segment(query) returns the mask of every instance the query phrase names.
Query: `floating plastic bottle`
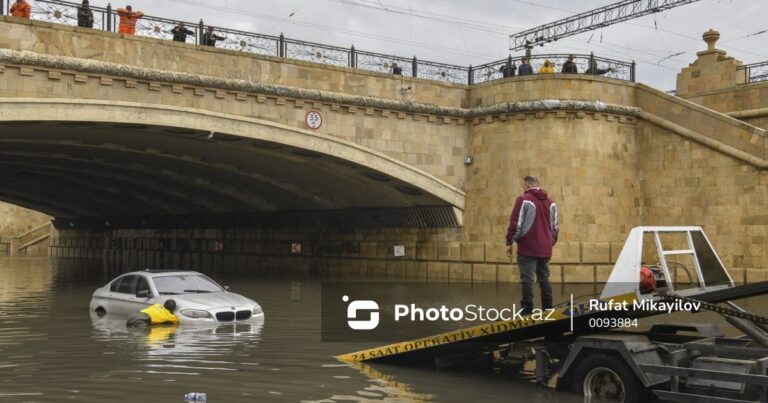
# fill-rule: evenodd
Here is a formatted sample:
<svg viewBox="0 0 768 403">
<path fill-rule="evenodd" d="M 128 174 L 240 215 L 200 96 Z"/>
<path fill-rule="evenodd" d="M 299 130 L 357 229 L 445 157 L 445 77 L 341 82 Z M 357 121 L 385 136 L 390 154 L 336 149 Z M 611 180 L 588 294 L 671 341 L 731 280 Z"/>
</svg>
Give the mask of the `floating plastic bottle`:
<svg viewBox="0 0 768 403">
<path fill-rule="evenodd" d="M 207 395 L 206 393 L 194 392 L 190 392 L 192 393 L 187 393 L 185 396 L 185 401 L 190 402 L 207 402 Z"/>
</svg>

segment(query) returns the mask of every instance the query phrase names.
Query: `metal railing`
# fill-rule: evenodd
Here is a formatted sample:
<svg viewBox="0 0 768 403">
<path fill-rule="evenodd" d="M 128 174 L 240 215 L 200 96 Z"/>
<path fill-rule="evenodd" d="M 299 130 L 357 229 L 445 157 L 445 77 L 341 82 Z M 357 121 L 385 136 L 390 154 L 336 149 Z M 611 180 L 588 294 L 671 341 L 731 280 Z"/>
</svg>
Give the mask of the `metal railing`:
<svg viewBox="0 0 768 403">
<path fill-rule="evenodd" d="M 214 26 L 216 34 L 225 38 L 217 42 L 217 47 L 225 49 L 270 56 L 280 57 L 384 73 L 393 73 L 394 63 L 402 70 L 402 75 L 459 84 L 475 84 L 503 78 L 502 65 L 508 68 L 520 66 L 522 57 L 509 58 L 476 66 L 463 66 L 420 60 L 415 57 L 410 58 L 358 50 L 353 46 L 346 48 L 286 38 L 284 35 L 272 36 Z M 197 23 L 144 15 L 136 24 L 136 35 L 169 40 L 173 38 L 171 30 L 182 21 L 193 34 L 187 36 L 186 43 L 200 44 L 205 26 L 202 19 Z M 32 7 L 32 19 L 77 26 L 79 3 L 57 0 L 27 0 Z M 596 62 L 598 69 L 605 69 L 604 76 L 628 81 L 635 81 L 635 64 L 591 55 L 573 55 L 579 73 L 587 72 L 589 66 Z M 93 28 L 113 32 L 118 29 L 119 17 L 110 5 L 103 7 L 90 5 L 94 18 Z M 535 75 L 547 59 L 555 65 L 555 71 L 559 73 L 568 55 L 564 54 L 532 55 L 531 62 Z M 12 0 L 0 0 L 0 15 L 9 13 Z"/>
<path fill-rule="evenodd" d="M 737 70 L 743 71 L 745 84 L 768 81 L 768 61 L 740 66 Z"/>
<path fill-rule="evenodd" d="M 617 60 L 599 57 L 592 54 L 587 55 L 581 54 L 542 54 L 540 55 L 533 55 L 528 59 L 534 74 L 539 74 L 546 61 L 549 61 L 554 70 L 555 74 L 562 74 L 563 66 L 570 56 L 573 56 L 573 61 L 576 67 L 576 74 L 588 74 L 604 76 L 627 81 L 635 82 L 635 72 L 636 66 L 635 62 L 625 62 Z M 513 57 L 477 66 L 471 68 L 471 84 L 485 82 L 505 78 L 505 71 L 510 72 L 506 76 L 520 75 L 518 71 L 524 57 L 520 57 Z M 595 69 L 589 69 L 594 65 Z"/>
<path fill-rule="evenodd" d="M 56 23 L 67 25 L 78 26 L 78 8 L 80 4 L 62 1 L 37 0 L 28 2 L 32 7 L 31 19 L 33 19 Z M 93 12 L 94 21 L 93 28 L 104 30 L 110 30 L 108 14 L 110 14 L 107 8 L 92 6 L 90 8 Z M 5 0 L 6 6 L 4 13 L 10 14 L 10 7 L 14 0 Z"/>
</svg>

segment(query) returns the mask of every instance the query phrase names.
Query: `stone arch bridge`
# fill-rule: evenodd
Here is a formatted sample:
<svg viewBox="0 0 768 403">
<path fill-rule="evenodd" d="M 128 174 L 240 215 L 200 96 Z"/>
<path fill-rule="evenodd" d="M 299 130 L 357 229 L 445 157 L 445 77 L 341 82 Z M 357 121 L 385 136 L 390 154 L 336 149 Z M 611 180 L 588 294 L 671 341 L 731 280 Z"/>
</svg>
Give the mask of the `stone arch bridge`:
<svg viewBox="0 0 768 403">
<path fill-rule="evenodd" d="M 700 224 L 726 245 L 720 249 L 738 279 L 755 279 L 768 258 L 755 246 L 768 240 L 766 206 L 766 137 L 764 129 L 639 84 L 592 76 L 539 76 L 510 78 L 471 86 L 438 82 L 260 56 L 6 17 L 2 17 L 0 31 L 0 200 L 50 214 L 58 229 L 51 246 L 55 256 L 95 256 L 119 266 L 203 267 L 224 251 L 226 264 L 309 270 L 335 270 L 363 276 L 382 274 L 441 280 L 510 281 L 516 278 L 513 264 L 504 254 L 503 235 L 521 176 L 536 173 L 561 207 L 562 236 L 554 260 L 553 278 L 565 281 L 604 281 L 629 227 L 647 224 Z M 713 190 L 745 191 L 746 200 L 735 216 L 727 211 L 734 200 Z M 310 110 L 323 115 L 323 125 L 313 131 L 303 120 Z M 405 245 L 405 256 L 394 256 L 393 245 Z"/>
</svg>

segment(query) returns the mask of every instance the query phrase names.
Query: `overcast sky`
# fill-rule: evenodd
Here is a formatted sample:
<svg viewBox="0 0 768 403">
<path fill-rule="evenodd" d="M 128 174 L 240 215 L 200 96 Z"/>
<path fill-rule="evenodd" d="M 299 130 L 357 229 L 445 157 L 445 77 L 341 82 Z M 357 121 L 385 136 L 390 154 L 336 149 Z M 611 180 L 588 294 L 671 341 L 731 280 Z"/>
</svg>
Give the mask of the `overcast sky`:
<svg viewBox="0 0 768 403">
<path fill-rule="evenodd" d="M 476 65 L 504 58 L 509 54 L 509 35 L 536 26 L 615 2 L 611 0 L 473 0 L 158 0 L 129 0 L 133 7 L 152 15 L 196 21 L 204 17 L 205 23 L 273 35 L 284 33 L 287 37 L 345 47 L 355 45 L 358 49 L 460 65 Z M 707 48 L 700 35 L 711 27 L 721 32 L 719 47 L 745 63 L 768 61 L 768 0 L 701 0 L 656 15 L 644 17 L 568 38 L 535 49 L 533 53 L 589 53 L 621 60 L 637 60 L 638 80 L 663 90 L 674 89 L 676 76 L 680 69 L 695 60 L 695 53 Z M 103 6 L 101 0 L 92 0 L 91 4 Z"/>
</svg>

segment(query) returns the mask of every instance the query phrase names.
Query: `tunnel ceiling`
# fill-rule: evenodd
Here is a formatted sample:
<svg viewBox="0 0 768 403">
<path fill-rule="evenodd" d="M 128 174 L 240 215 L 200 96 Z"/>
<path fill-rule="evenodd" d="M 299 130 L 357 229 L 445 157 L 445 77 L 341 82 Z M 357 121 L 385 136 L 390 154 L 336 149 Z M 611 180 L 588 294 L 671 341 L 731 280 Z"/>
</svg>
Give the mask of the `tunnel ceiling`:
<svg viewBox="0 0 768 403">
<path fill-rule="evenodd" d="M 393 177 L 335 156 L 275 143 L 218 133 L 211 138 L 209 132 L 168 127 L 133 124 L 112 124 L 85 122 L 2 122 L 0 126 L 0 200 L 43 212 L 58 218 L 248 213 L 376 208 L 406 208 L 426 206 L 448 206 L 446 201 Z"/>
</svg>

